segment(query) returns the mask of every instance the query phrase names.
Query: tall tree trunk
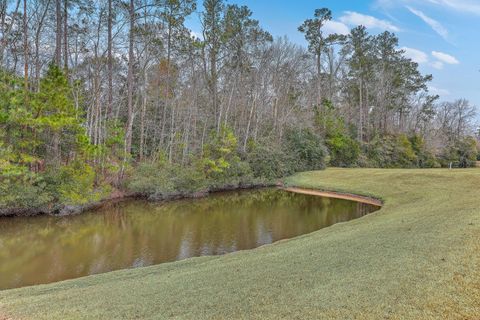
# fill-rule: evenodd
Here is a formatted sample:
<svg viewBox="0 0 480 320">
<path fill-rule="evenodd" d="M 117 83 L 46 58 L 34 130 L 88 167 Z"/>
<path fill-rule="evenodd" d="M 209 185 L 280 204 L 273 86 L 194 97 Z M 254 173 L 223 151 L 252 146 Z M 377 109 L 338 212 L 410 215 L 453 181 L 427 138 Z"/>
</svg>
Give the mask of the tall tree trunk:
<svg viewBox="0 0 480 320">
<path fill-rule="evenodd" d="M 216 52 L 213 52 L 211 56 L 211 84 L 212 104 L 214 112 L 214 116 L 213 120 L 217 118 L 218 108 L 218 91 L 217 93 L 218 87 L 217 62 L 216 61 L 217 59 Z M 220 129 L 218 126 L 217 129 L 217 133 L 218 133 Z"/>
<path fill-rule="evenodd" d="M 363 104 L 363 82 L 361 77 L 360 76 L 359 83 L 359 113 L 358 132 L 358 141 L 362 142 L 363 140 Z"/>
<path fill-rule="evenodd" d="M 29 67 L 28 62 L 29 58 L 28 41 L 28 35 L 27 14 L 27 0 L 24 0 L 23 3 L 24 4 L 23 11 L 23 22 L 24 42 L 24 85 L 25 91 L 28 91 L 28 77 Z"/>
<path fill-rule="evenodd" d="M 61 4 L 61 0 L 56 0 L 56 37 L 55 58 L 55 62 L 57 66 L 61 66 L 61 54 L 62 34 L 62 19 Z"/>
<path fill-rule="evenodd" d="M 174 140 L 176 132 L 175 127 L 175 109 L 172 104 L 171 117 L 171 123 L 170 125 L 171 129 L 169 141 L 169 153 L 168 155 L 169 159 L 169 163 L 172 163 L 173 159 L 174 144 Z"/>
<path fill-rule="evenodd" d="M 317 59 L 316 63 L 317 67 L 317 75 L 316 88 L 317 106 L 322 118 L 322 134 L 325 134 L 326 128 L 326 109 L 324 105 L 323 107 L 322 100 L 322 66 L 321 61 L 322 57 L 321 52 L 321 48 L 317 54 Z"/>
<path fill-rule="evenodd" d="M 7 13 L 7 0 L 2 0 L 0 3 L 0 13 L 1 17 L 0 26 L 0 32 L 5 38 L 6 34 L 6 22 L 5 24 Z M 4 39 L 0 40 L 0 66 L 5 67 L 3 64 L 4 51 L 6 42 Z"/>
<path fill-rule="evenodd" d="M 145 89 L 143 95 L 140 124 L 140 138 L 139 153 L 139 157 L 140 161 L 143 161 L 145 152 L 145 120 L 146 116 L 147 100 L 147 95 L 146 88 Z M 145 85 L 146 87 L 146 82 L 145 81 Z"/>
<path fill-rule="evenodd" d="M 321 83 L 321 53 L 317 53 L 317 58 L 316 62 L 317 68 L 317 80 L 316 84 L 317 86 L 316 90 L 317 90 L 316 94 L 317 98 L 317 105 L 320 109 L 322 107 L 322 103 L 321 98 L 322 100 Z"/>
<path fill-rule="evenodd" d="M 244 139 L 243 144 L 243 152 L 246 152 L 249 135 L 251 124 L 253 117 L 257 101 L 257 96 L 259 95 L 255 91 L 253 100 L 248 117 L 247 125 Z"/>
<path fill-rule="evenodd" d="M 171 52 L 172 30 L 172 24 L 169 18 L 168 24 L 168 28 L 167 49 L 167 79 L 165 97 L 165 109 L 167 109 L 167 106 L 170 106 L 170 76 Z M 169 147 L 169 151 L 168 155 L 169 163 L 172 163 L 173 138 L 174 132 L 174 110 L 172 104 L 171 111 L 171 121 L 170 130 Z"/>
<path fill-rule="evenodd" d="M 127 121 L 125 143 L 125 148 L 126 154 L 131 154 L 132 141 L 133 119 L 133 93 L 134 77 L 133 73 L 134 55 L 134 37 L 135 19 L 135 15 L 134 0 L 130 0 L 129 11 L 130 24 L 129 39 L 128 67 L 127 84 Z"/>
<path fill-rule="evenodd" d="M 108 91 L 107 112 L 108 118 L 110 121 L 112 117 L 113 101 L 113 68 L 112 45 L 112 29 L 113 19 L 112 4 L 112 0 L 108 0 L 108 38 L 107 42 L 108 50 L 107 48 L 108 64 Z"/>
<path fill-rule="evenodd" d="M 43 26 L 44 21 L 48 12 L 51 1 L 52 0 L 48 0 L 46 4 L 37 28 L 36 30 L 35 39 L 35 82 L 37 90 L 39 90 L 40 73 L 41 69 L 40 60 L 40 37 Z"/>
<path fill-rule="evenodd" d="M 61 158 L 60 139 L 60 134 L 58 131 L 54 131 L 53 134 L 52 140 L 53 146 L 53 164 L 57 166 L 61 164 Z"/>
<path fill-rule="evenodd" d="M 64 0 L 63 25 L 63 33 L 64 53 L 64 67 L 66 73 L 68 70 L 68 0 Z"/>
<path fill-rule="evenodd" d="M 5 39 L 8 39 L 10 33 L 12 29 L 16 24 L 16 19 L 21 4 L 21 0 L 17 0 L 16 2 L 14 11 L 8 15 L 11 17 L 11 22 L 7 24 L 6 22 L 8 6 L 8 1 L 4 0 L 1 3 L 2 19 L 1 24 L 2 22 L 1 33 L 3 38 L 0 42 L 0 62 L 3 65 L 6 47 L 8 43 Z M 15 66 L 14 70 L 16 68 L 16 64 Z"/>
</svg>

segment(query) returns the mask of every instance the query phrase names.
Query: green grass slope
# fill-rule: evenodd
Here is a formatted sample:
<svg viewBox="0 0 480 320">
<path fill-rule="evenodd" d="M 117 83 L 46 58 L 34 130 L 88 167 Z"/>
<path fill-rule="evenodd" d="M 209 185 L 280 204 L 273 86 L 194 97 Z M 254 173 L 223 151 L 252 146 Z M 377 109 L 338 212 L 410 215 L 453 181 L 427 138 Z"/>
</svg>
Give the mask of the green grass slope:
<svg viewBox="0 0 480 320">
<path fill-rule="evenodd" d="M 54 284 L 0 292 L 0 313 L 13 319 L 311 319 L 477 319 L 480 315 L 480 170 L 403 170 L 329 169 L 322 172 L 303 173 L 287 179 L 288 185 L 348 192 L 382 198 L 386 204 L 380 211 L 356 220 L 340 224 L 303 236 L 248 251 L 234 253 L 219 257 L 205 257 L 140 269 L 120 271 Z"/>
</svg>

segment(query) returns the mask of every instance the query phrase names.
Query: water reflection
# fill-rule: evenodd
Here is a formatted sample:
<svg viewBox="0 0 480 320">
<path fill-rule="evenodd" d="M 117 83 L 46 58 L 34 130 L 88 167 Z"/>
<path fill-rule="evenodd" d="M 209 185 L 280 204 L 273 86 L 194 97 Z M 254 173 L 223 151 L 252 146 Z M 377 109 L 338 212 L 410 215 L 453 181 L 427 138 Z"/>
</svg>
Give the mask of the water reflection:
<svg viewBox="0 0 480 320">
<path fill-rule="evenodd" d="M 196 256 L 225 254 L 233 251 L 249 249 L 314 231 L 333 224 L 357 218 L 375 210 L 374 206 L 343 200 L 296 194 L 274 189 L 217 194 L 204 199 L 185 200 L 161 204 L 133 201 L 109 205 L 100 210 L 73 217 L 0 218 L 0 289 L 52 282 L 120 269 L 141 267 Z"/>
</svg>

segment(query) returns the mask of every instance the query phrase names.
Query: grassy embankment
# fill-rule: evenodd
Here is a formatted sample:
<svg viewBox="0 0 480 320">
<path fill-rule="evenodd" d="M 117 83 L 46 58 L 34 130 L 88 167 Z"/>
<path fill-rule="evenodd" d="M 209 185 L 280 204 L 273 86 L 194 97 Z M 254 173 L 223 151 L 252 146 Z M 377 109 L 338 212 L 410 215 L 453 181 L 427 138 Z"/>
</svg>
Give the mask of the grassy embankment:
<svg viewBox="0 0 480 320">
<path fill-rule="evenodd" d="M 330 169 L 323 172 L 306 173 L 287 179 L 289 185 L 349 192 L 378 197 L 386 202 L 381 210 L 360 219 L 336 225 L 304 236 L 255 249 L 219 257 L 205 257 L 140 269 L 121 271 L 48 285 L 0 292 L 0 308 L 4 314 L 16 319 L 149 319 L 173 318 L 204 319 L 244 318 L 273 319 L 285 318 L 294 319 L 320 318 L 331 319 L 479 319 L 480 309 L 480 170 L 384 170 Z"/>
</svg>

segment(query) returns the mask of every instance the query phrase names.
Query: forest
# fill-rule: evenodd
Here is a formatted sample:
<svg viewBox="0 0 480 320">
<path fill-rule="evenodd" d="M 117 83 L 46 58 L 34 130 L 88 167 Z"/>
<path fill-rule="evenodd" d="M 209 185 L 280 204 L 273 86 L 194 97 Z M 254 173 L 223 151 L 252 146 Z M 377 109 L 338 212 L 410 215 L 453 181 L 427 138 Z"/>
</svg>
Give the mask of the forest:
<svg viewBox="0 0 480 320">
<path fill-rule="evenodd" d="M 28 211 L 57 212 L 64 206 L 82 205 L 107 198 L 116 193 L 138 194 L 157 199 L 173 194 L 193 194 L 204 191 L 268 184 L 296 172 L 322 169 L 326 167 L 412 168 L 473 167 L 477 159 L 476 108 L 467 100 L 444 101 L 428 90 L 433 76 L 420 73 L 418 64 L 407 58 L 396 35 L 387 31 L 371 35 L 363 25 L 353 28 L 349 34 L 332 34 L 325 31 L 324 24 L 333 18 L 330 9 L 318 9 L 298 27 L 309 46 L 303 47 L 285 37 L 275 38 L 255 19 L 250 8 L 218 0 L 115 0 L 1 0 L 0 5 L 0 213 Z M 186 25 L 189 19 L 200 19 L 201 30 L 190 30 Z"/>
</svg>

